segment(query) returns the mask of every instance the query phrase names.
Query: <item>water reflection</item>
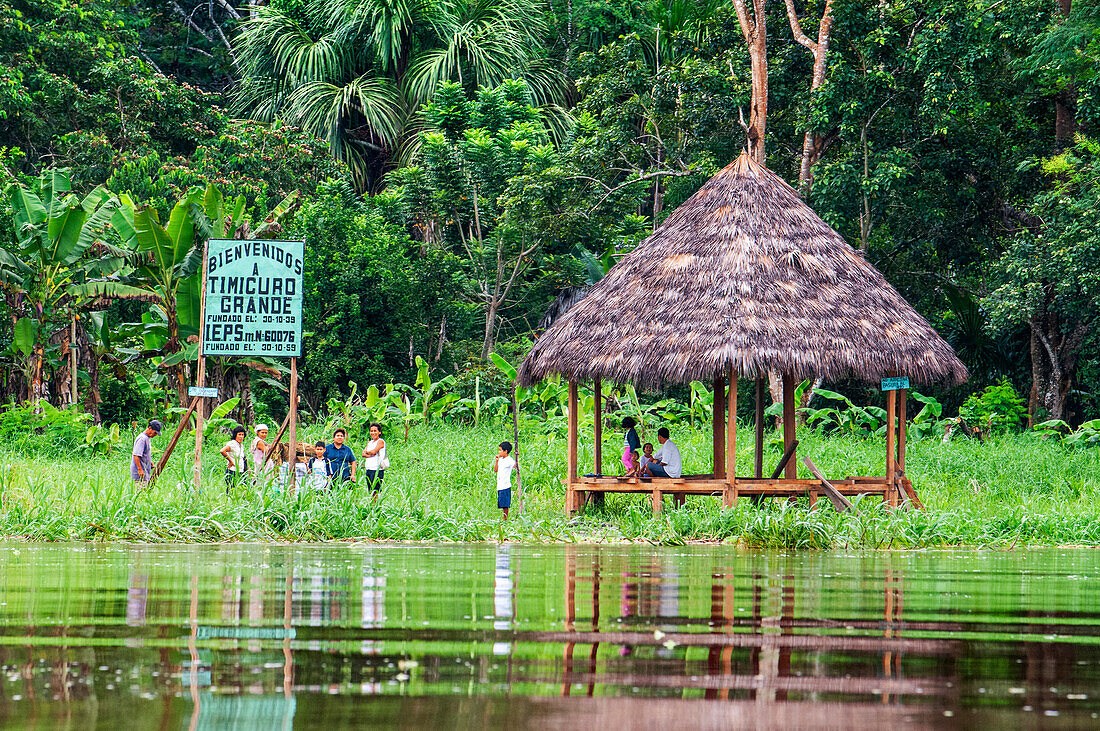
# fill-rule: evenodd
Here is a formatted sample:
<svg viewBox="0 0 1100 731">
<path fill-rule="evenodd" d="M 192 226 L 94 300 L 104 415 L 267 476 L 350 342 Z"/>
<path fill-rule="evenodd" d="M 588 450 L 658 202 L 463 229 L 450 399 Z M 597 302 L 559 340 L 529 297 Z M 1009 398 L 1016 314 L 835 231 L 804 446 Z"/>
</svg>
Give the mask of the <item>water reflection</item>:
<svg viewBox="0 0 1100 731">
<path fill-rule="evenodd" d="M 0 571 L 0 724 L 9 727 L 99 726 L 209 728 L 354 727 L 364 725 L 595 725 L 642 718 L 637 725 L 832 725 L 1019 723 L 1030 717 L 1077 726 L 1092 725 L 1100 708 L 1099 571 L 1092 551 L 979 552 L 857 555 L 744 553 L 718 548 L 454 546 L 180 547 L 22 546 L 8 553 Z"/>
</svg>

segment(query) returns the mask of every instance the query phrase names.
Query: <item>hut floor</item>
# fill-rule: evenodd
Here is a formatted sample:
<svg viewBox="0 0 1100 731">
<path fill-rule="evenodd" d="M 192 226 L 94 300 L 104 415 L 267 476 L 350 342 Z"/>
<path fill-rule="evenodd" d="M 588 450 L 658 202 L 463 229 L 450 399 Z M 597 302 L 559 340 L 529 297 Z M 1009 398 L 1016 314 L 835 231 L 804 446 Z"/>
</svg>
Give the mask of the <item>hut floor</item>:
<svg viewBox="0 0 1100 731">
<path fill-rule="evenodd" d="M 645 478 L 602 476 L 579 477 L 571 485 L 567 483 L 566 511 L 571 513 L 581 509 L 591 494 L 622 493 L 651 494 L 654 513 L 662 510 L 664 496 L 672 496 L 677 504 L 683 504 L 688 495 L 722 497 L 725 505 L 733 505 L 740 496 L 749 496 L 756 500 L 764 497 L 787 498 L 809 497 L 812 505 L 825 494 L 820 479 L 800 479 L 736 478 L 732 484 L 725 479 L 704 475 L 685 475 L 679 478 Z M 867 495 L 879 495 L 892 506 L 896 506 L 900 498 L 900 485 L 891 486 L 884 476 L 851 476 L 828 481 L 841 494 L 846 496 Z"/>
</svg>

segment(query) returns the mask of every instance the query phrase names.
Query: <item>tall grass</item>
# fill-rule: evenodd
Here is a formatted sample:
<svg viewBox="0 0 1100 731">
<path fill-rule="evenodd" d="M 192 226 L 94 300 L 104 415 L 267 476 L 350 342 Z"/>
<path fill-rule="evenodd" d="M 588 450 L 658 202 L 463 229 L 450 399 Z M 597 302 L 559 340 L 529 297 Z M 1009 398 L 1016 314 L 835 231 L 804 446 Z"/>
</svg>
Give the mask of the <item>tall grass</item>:
<svg viewBox="0 0 1100 731">
<path fill-rule="evenodd" d="M 300 491 L 297 495 L 243 486 L 226 495 L 217 439 L 204 456 L 203 490 L 196 493 L 191 486 L 190 459 L 194 444 L 182 439 L 164 474 L 151 490 L 137 490 L 129 479 L 127 447 L 106 458 L 42 451 L 32 455 L 0 443 L 0 535 L 36 540 L 124 540 L 162 542 L 366 540 L 453 541 L 641 541 L 670 544 L 692 541 L 727 541 L 748 547 L 827 548 L 892 548 L 955 545 L 1100 544 L 1100 449 L 1072 449 L 1028 435 L 1005 435 L 987 442 L 930 440 L 910 443 L 907 470 L 929 509 L 889 511 L 876 498 L 856 499 L 855 513 L 839 515 L 823 501 L 812 511 L 806 502 L 766 501 L 756 506 L 747 500 L 724 510 L 716 498 L 695 497 L 678 510 L 667 500 L 664 513 L 653 516 L 648 496 L 610 495 L 605 507 L 568 519 L 562 514 L 565 439 L 532 423 L 521 434 L 521 463 L 526 505 L 505 524 L 495 506 L 495 482 L 491 466 L 497 443 L 510 435 L 495 426 L 463 427 L 438 424 L 414 427 L 407 443 L 398 432 L 388 439 L 392 464 L 378 502 L 362 486 L 350 485 L 327 492 Z M 853 437 L 829 438 L 808 430 L 800 433 L 801 447 L 828 475 L 883 474 L 883 441 Z M 709 430 L 682 428 L 673 433 L 683 450 L 686 472 L 709 471 Z M 616 463 L 620 436 L 610 433 L 604 451 L 607 471 Z M 773 465 L 781 451 L 778 435 L 769 435 L 765 462 Z M 749 473 L 751 453 L 738 455 L 738 471 Z M 591 443 L 581 443 L 582 464 L 590 464 Z M 306 428 L 302 440 L 323 438 L 317 428 Z M 365 442 L 353 439 L 352 446 L 359 451 Z"/>
</svg>

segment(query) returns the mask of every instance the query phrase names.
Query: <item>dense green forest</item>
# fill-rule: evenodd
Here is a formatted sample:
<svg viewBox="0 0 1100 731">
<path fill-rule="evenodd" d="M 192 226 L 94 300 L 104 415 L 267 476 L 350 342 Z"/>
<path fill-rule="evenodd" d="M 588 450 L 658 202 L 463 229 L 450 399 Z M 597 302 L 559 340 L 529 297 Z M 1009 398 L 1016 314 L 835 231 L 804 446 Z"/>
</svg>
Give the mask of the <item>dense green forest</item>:
<svg viewBox="0 0 1100 731">
<path fill-rule="evenodd" d="M 507 395 L 507 379 L 489 355 L 518 360 L 554 298 L 595 281 L 749 142 L 952 343 L 972 375 L 963 389 L 934 395 L 951 410 L 988 385 L 1009 384 L 1025 399 L 1031 420 L 1081 423 L 1100 414 L 1100 7 L 1094 0 L 471 0 L 0 0 L 0 291 L 0 401 L 78 403 L 97 420 L 126 424 L 177 402 L 195 376 L 200 252 L 209 235 L 303 238 L 307 254 L 302 407 L 316 415 L 354 388 L 447 375 L 455 399 Z M 238 419 L 279 416 L 285 408 L 285 361 L 210 359 L 207 381 L 244 397 Z M 860 401 L 859 386 L 827 383 Z"/>
</svg>

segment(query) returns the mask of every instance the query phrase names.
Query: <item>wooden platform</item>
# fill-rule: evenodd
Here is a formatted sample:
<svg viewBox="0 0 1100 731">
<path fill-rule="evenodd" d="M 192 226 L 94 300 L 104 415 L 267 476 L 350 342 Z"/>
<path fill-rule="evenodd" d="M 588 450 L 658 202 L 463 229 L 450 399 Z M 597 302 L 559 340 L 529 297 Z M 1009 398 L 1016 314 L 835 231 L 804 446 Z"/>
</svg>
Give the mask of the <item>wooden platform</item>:
<svg viewBox="0 0 1100 731">
<path fill-rule="evenodd" d="M 687 475 L 677 478 L 643 478 L 609 476 L 579 477 L 571 484 L 567 481 L 566 511 L 571 514 L 584 506 L 589 493 L 596 494 L 619 493 L 650 494 L 654 512 L 659 512 L 663 506 L 663 498 L 667 495 L 672 496 L 677 504 L 683 504 L 688 495 L 721 496 L 725 506 L 733 506 L 740 496 L 788 498 L 808 497 L 812 505 L 823 495 L 822 483 L 819 479 L 760 478 L 736 478 L 731 482 L 706 475 Z M 828 481 L 844 496 L 879 495 L 893 507 L 900 501 L 899 487 L 890 485 L 885 476 L 871 477 L 854 476 Z"/>
</svg>

